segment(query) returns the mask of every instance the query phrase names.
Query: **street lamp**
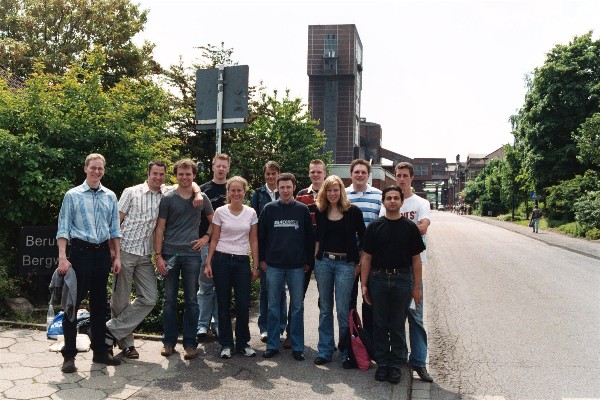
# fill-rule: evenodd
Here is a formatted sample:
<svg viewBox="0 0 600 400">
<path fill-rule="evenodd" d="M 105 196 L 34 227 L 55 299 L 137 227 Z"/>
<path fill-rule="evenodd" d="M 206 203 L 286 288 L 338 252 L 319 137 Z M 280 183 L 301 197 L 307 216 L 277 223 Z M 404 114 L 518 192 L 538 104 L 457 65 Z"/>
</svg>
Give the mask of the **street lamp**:
<svg viewBox="0 0 600 400">
<path fill-rule="evenodd" d="M 450 177 L 448 181 L 449 188 L 450 187 L 452 187 L 452 195 L 451 200 L 452 198 L 452 204 L 451 204 L 453 207 L 455 200 L 455 189 L 453 185 L 455 183 L 452 179 L 452 177 Z M 449 197 L 450 199 L 450 196 Z"/>
</svg>

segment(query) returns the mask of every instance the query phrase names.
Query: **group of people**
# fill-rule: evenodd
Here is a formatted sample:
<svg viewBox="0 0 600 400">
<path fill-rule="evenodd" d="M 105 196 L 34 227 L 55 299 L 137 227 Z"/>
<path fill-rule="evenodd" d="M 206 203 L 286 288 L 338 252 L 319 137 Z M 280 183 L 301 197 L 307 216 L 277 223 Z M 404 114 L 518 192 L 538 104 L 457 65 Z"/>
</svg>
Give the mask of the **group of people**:
<svg viewBox="0 0 600 400">
<path fill-rule="evenodd" d="M 423 323 L 422 266 L 425 261 L 425 240 L 429 222 L 429 203 L 412 192 L 413 169 L 411 164 L 402 162 L 395 167 L 396 184 L 381 191 L 368 184 L 371 166 L 367 160 L 355 159 L 350 166 L 351 185 L 347 187 L 337 175 L 327 176 L 326 165 L 322 160 L 311 160 L 309 167 L 310 186 L 296 193 L 296 176 L 281 171 L 277 163 L 269 160 L 264 167 L 265 184 L 255 190 L 249 205 L 244 204 L 249 187 L 246 180 L 238 175 L 227 179 L 231 160 L 225 153 L 216 155 L 212 163 L 213 179 L 200 187 L 196 184 L 197 164 L 189 158 L 177 161 L 172 169 L 178 185 L 164 186 L 166 165 L 158 160 L 149 163 L 147 181 L 126 189 L 118 202 L 115 194 L 100 183 L 105 170 L 105 158 L 99 154 L 90 154 L 85 161 L 86 180 L 83 184 L 68 191 L 62 205 L 58 222 L 59 273 L 64 275 L 72 267 L 78 280 L 76 308 L 89 291 L 93 361 L 110 365 L 120 365 L 120 357 L 112 357 L 112 346 L 119 346 L 123 358 L 140 358 L 133 341 L 133 332 L 153 308 L 157 300 L 156 270 L 164 279 L 163 334 L 162 356 L 167 357 L 174 353 L 178 337 L 177 298 L 181 277 L 184 303 L 183 332 L 184 359 L 197 358 L 198 340 L 213 330 L 221 346 L 220 356 L 227 360 L 236 353 L 253 358 L 257 353 L 250 345 L 249 317 L 251 282 L 260 278 L 259 318 L 258 323 L 261 339 L 267 346 L 261 357 L 270 358 L 279 354 L 281 346 L 291 349 L 294 360 L 304 361 L 304 298 L 314 270 L 319 296 L 319 335 L 315 365 L 330 363 L 337 349 L 334 331 L 333 307 L 335 302 L 339 340 L 347 334 L 349 309 L 356 308 L 359 286 L 363 297 L 362 314 L 365 329 L 373 338 L 377 381 L 400 382 L 400 367 L 406 361 L 424 381 L 433 381 L 426 369 L 427 337 Z M 62 372 L 75 373 L 76 325 L 65 321 Z M 107 282 L 111 266 L 114 274 L 110 321 L 106 321 Z M 344 368 L 353 368 L 347 349 L 338 354 Z M 411 350 L 409 359 L 404 324 L 408 317 Z M 231 312 L 232 294 L 235 300 L 235 336 L 232 327 Z M 130 302 L 131 286 L 135 285 L 136 298 Z M 412 299 L 416 307 L 408 308 Z M 66 244 L 70 240 L 70 255 Z"/>
</svg>

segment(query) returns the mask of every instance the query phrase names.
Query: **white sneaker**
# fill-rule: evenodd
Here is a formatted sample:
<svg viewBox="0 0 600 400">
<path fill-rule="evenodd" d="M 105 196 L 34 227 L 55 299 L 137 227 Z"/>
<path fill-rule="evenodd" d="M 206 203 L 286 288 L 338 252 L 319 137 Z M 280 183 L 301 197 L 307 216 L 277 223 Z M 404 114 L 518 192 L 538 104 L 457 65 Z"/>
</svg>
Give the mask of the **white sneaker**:
<svg viewBox="0 0 600 400">
<path fill-rule="evenodd" d="M 263 332 L 260 334 L 260 338 L 261 342 L 266 343 L 268 340 L 268 336 L 267 332 Z"/>
<path fill-rule="evenodd" d="M 200 338 L 204 338 L 206 337 L 208 332 L 207 328 L 203 327 L 200 327 L 197 332 L 197 336 Z"/>
<path fill-rule="evenodd" d="M 225 347 L 221 350 L 221 354 L 220 357 L 224 359 L 228 359 L 232 357 L 231 352 L 231 348 L 227 347 Z"/>
<path fill-rule="evenodd" d="M 241 354 L 247 357 L 252 357 L 256 356 L 256 353 L 254 349 L 253 349 L 248 345 L 243 349 L 238 349 L 236 353 Z"/>
</svg>

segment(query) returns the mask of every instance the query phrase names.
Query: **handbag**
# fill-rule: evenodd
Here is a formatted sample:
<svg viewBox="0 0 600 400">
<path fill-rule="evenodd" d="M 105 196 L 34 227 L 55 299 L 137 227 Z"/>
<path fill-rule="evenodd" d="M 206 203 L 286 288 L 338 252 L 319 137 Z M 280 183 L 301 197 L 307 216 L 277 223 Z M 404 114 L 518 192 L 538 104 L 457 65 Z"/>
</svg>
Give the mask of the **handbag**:
<svg viewBox="0 0 600 400">
<path fill-rule="evenodd" d="M 534 223 L 533 224 L 533 220 L 532 218 L 529 222 L 529 227 L 533 227 Z"/>
<path fill-rule="evenodd" d="M 363 371 L 367 370 L 371 363 L 371 357 L 367 348 L 368 344 L 368 337 L 362 328 L 362 324 L 359 316 L 356 310 L 352 309 L 349 313 L 349 333 L 351 348 L 354 358 L 359 369 Z M 360 334 L 359 329 L 363 332 L 362 339 Z"/>
</svg>

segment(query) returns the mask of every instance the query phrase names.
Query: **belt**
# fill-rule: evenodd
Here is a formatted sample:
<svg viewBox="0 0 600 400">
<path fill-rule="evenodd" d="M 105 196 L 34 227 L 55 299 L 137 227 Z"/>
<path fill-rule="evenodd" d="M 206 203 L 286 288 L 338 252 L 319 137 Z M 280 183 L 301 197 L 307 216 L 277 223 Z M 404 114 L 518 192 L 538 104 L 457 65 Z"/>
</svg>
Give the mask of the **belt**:
<svg viewBox="0 0 600 400">
<path fill-rule="evenodd" d="M 71 238 L 71 242 L 70 240 L 71 245 L 76 247 L 88 249 L 108 249 L 109 247 L 108 240 L 98 244 L 89 242 L 75 238 Z"/>
<path fill-rule="evenodd" d="M 384 273 L 390 275 L 405 274 L 410 272 L 410 268 L 406 269 L 402 268 L 379 268 L 377 269 L 373 269 L 373 272 L 380 273 Z"/>
<path fill-rule="evenodd" d="M 324 257 L 331 260 L 338 261 L 342 261 L 346 262 L 347 260 L 347 255 L 345 254 L 335 254 L 327 252 L 323 252 L 323 257 Z"/>
<path fill-rule="evenodd" d="M 237 255 L 228 253 L 224 253 L 219 251 L 215 251 L 215 255 L 221 256 L 224 257 L 228 257 L 232 259 L 236 259 L 243 260 L 249 259 L 249 256 L 247 255 Z"/>
</svg>

